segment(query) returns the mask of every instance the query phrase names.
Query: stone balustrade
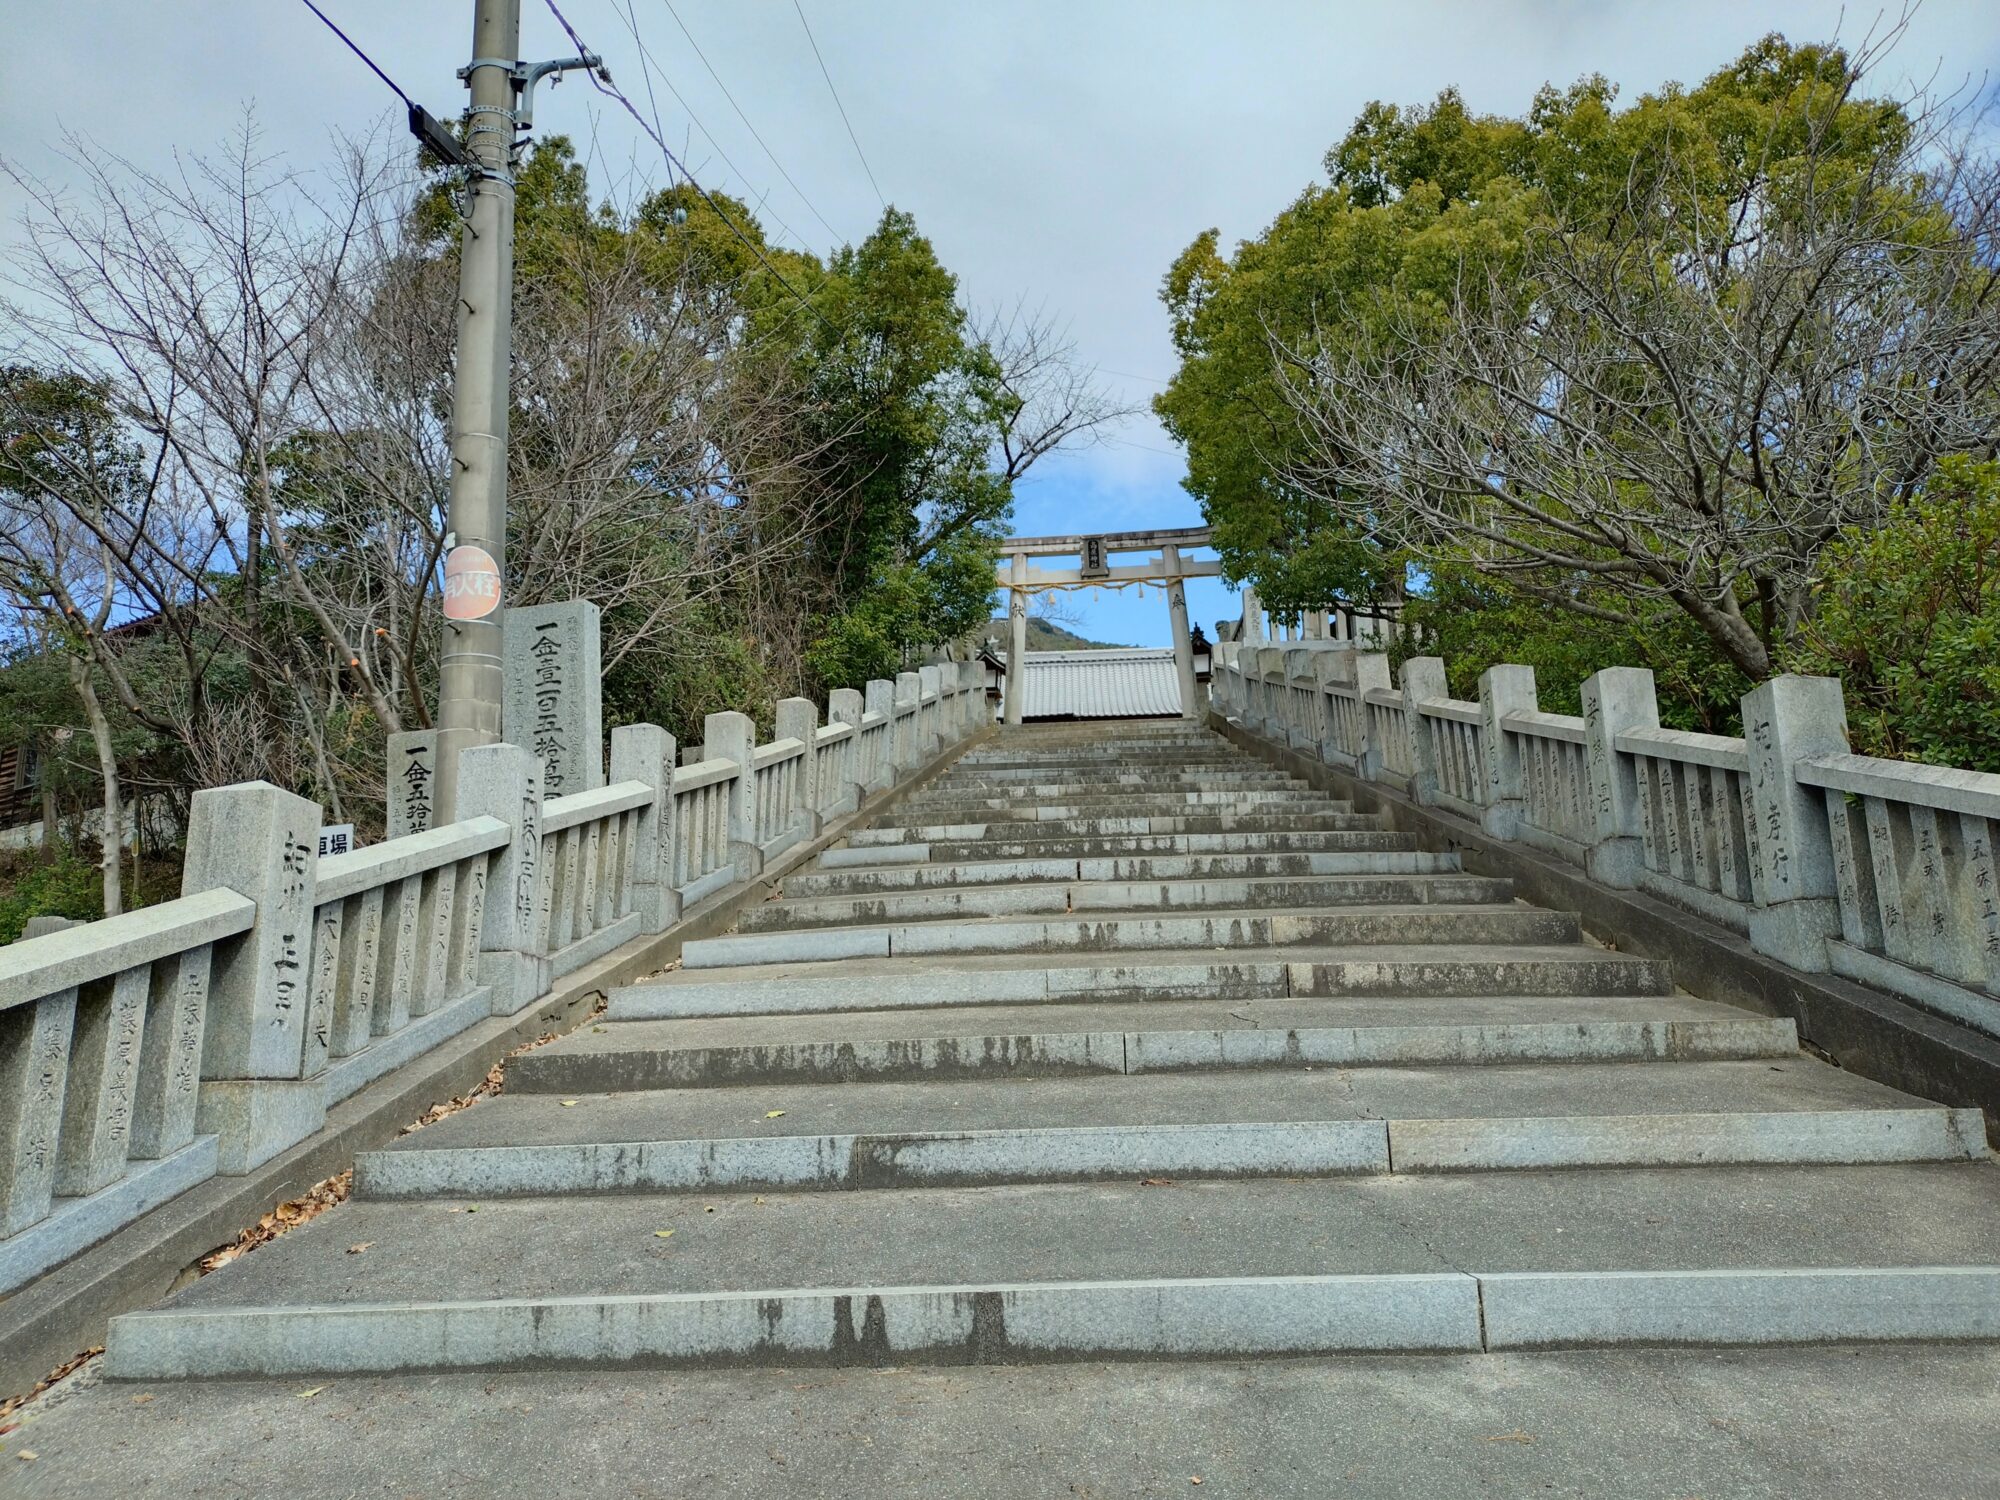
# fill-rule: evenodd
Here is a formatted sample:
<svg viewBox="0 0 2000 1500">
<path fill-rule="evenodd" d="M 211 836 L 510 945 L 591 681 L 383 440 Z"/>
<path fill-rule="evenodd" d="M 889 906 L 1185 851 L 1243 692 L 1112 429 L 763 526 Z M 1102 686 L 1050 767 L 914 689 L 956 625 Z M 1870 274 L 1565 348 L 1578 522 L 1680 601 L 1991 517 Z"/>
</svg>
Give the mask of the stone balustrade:
<svg viewBox="0 0 2000 1500">
<path fill-rule="evenodd" d="M 1212 697 L 1218 711 L 1249 732 L 1477 823 L 1488 833 L 1582 867 L 1604 885 L 1644 891 L 1745 935 L 1757 951 L 1808 972 L 1832 972 L 1888 992 L 2000 1038 L 2000 776 L 1850 754 L 1838 680 L 1781 676 L 1744 697 L 1744 738 L 1663 729 L 1650 671 L 1607 668 L 1585 682 L 1581 716 L 1541 712 L 1531 668 L 1502 664 L 1483 674 L 1476 702 L 1449 698 L 1441 660 L 1413 657 L 1392 685 L 1388 657 L 1341 643 L 1304 648 L 1218 643 Z"/>
<path fill-rule="evenodd" d="M 458 821 L 320 859 L 318 806 L 262 782 L 202 791 L 194 799 L 183 897 L 151 908 L 21 941 L 0 950 L 0 1294 L 4 1294 L 211 1176 L 247 1173 L 322 1128 L 328 1107 L 488 1016 L 515 1014 L 549 993 L 556 980 L 645 935 L 664 933 L 700 902 L 721 899 L 874 794 L 899 784 L 988 722 L 983 670 L 975 663 L 946 663 L 830 695 L 825 724 L 810 700 L 784 700 L 771 741 L 757 745 L 751 719 L 735 712 L 708 716 L 698 760 L 677 767 L 675 738 L 652 724 L 618 727 L 592 757 L 594 699 L 562 721 L 562 754 L 503 743 L 465 751 L 459 774 Z M 574 611 L 585 663 L 593 662 L 589 611 Z M 568 618 L 553 608 L 537 619 L 547 637 Z M 547 796 L 550 765 L 562 767 L 564 794 Z"/>
<path fill-rule="evenodd" d="M 326 1067 L 326 1103 L 341 1101 L 374 1078 L 490 1014 L 490 991 L 480 976 L 479 946 L 491 854 L 509 842 L 509 827 L 497 818 L 482 816 L 316 861 L 314 876 L 311 983 L 313 1012 L 328 1019 L 324 1062 L 316 1055 L 306 1077 Z"/>
</svg>

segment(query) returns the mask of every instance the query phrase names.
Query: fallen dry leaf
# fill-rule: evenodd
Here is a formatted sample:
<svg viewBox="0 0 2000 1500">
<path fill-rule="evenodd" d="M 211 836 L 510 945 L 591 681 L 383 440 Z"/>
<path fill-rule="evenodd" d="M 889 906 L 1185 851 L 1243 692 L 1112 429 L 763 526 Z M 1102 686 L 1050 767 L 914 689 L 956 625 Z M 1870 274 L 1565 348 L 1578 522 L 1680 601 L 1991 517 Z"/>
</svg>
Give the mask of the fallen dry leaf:
<svg viewBox="0 0 2000 1500">
<path fill-rule="evenodd" d="M 288 1200 L 197 1262 L 200 1274 L 207 1275 L 347 1199 L 353 1186 L 351 1168 L 319 1183 L 298 1199 Z M 504 1085 L 506 1063 L 513 1058 L 557 1040 L 562 1033 L 550 1031 L 517 1045 L 489 1069 L 481 1083 L 467 1092 L 430 1107 L 398 1133 L 405 1136 L 467 1108 L 484 1097 L 499 1093 Z M 98 1348 L 81 1355 L 67 1367 L 52 1374 L 50 1381 L 62 1378 Z M 585 1020 L 593 1020 L 608 1008 L 608 999 L 601 997 Z M 20 1398 L 0 1405 L 0 1416 L 6 1415 Z M 45 1382 L 29 1395 L 47 1387 Z"/>
<path fill-rule="evenodd" d="M 346 1254 L 357 1255 L 364 1253 L 378 1243 L 373 1241 L 366 1241 L 356 1243 L 347 1248 Z"/>
<path fill-rule="evenodd" d="M 103 1345 L 90 1347 L 73 1356 L 40 1380 L 26 1393 L 0 1400 L 0 1425 L 0 1434 L 12 1430 L 19 1424 L 9 1423 L 8 1419 L 31 1400 L 78 1370 L 96 1356 L 103 1353 Z"/>
<path fill-rule="evenodd" d="M 566 1108 L 575 1107 L 579 1101 L 572 1099 L 562 1100 L 560 1107 Z"/>
<path fill-rule="evenodd" d="M 787 1112 L 782 1109 L 766 1111 L 765 1119 L 773 1119 L 781 1117 Z"/>
<path fill-rule="evenodd" d="M 703 1208 L 705 1213 L 712 1214 L 716 1212 L 714 1205 L 707 1205 Z"/>
<path fill-rule="evenodd" d="M 22 1449 L 17 1452 L 16 1456 L 17 1460 L 31 1462 L 37 1460 L 39 1455 L 33 1450 L 26 1449 Z"/>
<path fill-rule="evenodd" d="M 672 1229 L 654 1231 L 654 1237 L 665 1239 L 673 1236 L 676 1231 Z"/>
<path fill-rule="evenodd" d="M 303 1400 L 312 1398 L 323 1392 L 327 1387 L 323 1385 L 304 1390 L 296 1394 L 297 1398 Z"/>
<path fill-rule="evenodd" d="M 132 1404 L 143 1404 L 148 1403 L 155 1399 L 153 1393 L 141 1393 L 131 1397 Z"/>
<path fill-rule="evenodd" d="M 211 1252 L 198 1263 L 203 1275 L 219 1269 L 245 1254 L 307 1222 L 347 1199 L 351 1193 L 353 1172 L 349 1169 L 316 1184 L 299 1198 L 286 1200 L 260 1218 L 255 1225 L 239 1233 L 233 1240 Z"/>
<path fill-rule="evenodd" d="M 1158 1177 L 1149 1177 L 1141 1180 L 1140 1187 L 1170 1187 L 1177 1186 L 1177 1182 L 1173 1179 Z"/>
</svg>

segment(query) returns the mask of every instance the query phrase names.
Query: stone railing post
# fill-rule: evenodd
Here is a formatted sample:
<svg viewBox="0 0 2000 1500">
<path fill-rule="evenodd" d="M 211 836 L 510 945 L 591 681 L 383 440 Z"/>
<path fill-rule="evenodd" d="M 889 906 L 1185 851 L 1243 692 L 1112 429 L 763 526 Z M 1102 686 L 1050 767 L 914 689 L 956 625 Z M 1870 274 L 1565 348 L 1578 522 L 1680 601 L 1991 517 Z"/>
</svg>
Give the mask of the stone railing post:
<svg viewBox="0 0 2000 1500">
<path fill-rule="evenodd" d="M 479 981 L 491 987 L 491 1011 L 498 1016 L 517 1013 L 549 990 L 553 979 L 547 948 L 548 913 L 552 894 L 543 859 L 541 758 L 525 747 L 504 743 L 464 750 L 459 763 L 458 811 L 462 817 L 491 816 L 509 824 L 510 842 L 493 852 L 488 863 L 479 942 Z M 671 880 L 670 866 L 661 878 Z"/>
<path fill-rule="evenodd" d="M 820 815 L 817 732 L 819 726 L 817 707 L 809 698 L 796 697 L 780 700 L 775 707 L 774 732 L 778 739 L 797 738 L 805 746 L 799 784 L 795 819 L 808 839 L 815 837 L 821 825 Z"/>
<path fill-rule="evenodd" d="M 332 1038 L 331 996 L 310 983 L 320 807 L 262 781 L 198 791 L 192 800 L 182 892 L 186 895 L 228 887 L 257 903 L 251 930 L 214 946 L 197 1105 L 197 1130 L 218 1136 L 220 1173 L 243 1175 L 321 1127 L 325 1117 L 324 1072 Z"/>
<path fill-rule="evenodd" d="M 923 759 L 919 735 L 920 703 L 920 678 L 917 672 L 902 672 L 896 676 L 894 688 L 894 718 L 892 724 L 892 739 L 897 782 L 903 780 Z"/>
<path fill-rule="evenodd" d="M 828 724 L 840 723 L 852 726 L 854 733 L 848 742 L 852 751 L 844 763 L 853 768 L 855 775 L 839 785 L 831 787 L 822 786 L 822 810 L 829 806 L 829 800 L 838 801 L 852 794 L 853 806 L 858 809 L 869 790 L 863 782 L 860 758 L 859 729 L 864 713 L 864 701 L 860 691 L 853 689 L 835 689 L 829 691 L 827 717 Z"/>
<path fill-rule="evenodd" d="M 942 719 L 945 707 L 941 669 L 934 664 L 919 668 L 918 764 L 926 763 L 940 751 L 943 742 Z"/>
<path fill-rule="evenodd" d="M 1242 648 L 1237 642 L 1217 643 L 1214 672 L 1216 682 L 1222 685 L 1222 691 L 1213 698 L 1213 705 L 1224 718 L 1245 723 L 1245 701 L 1241 671 Z"/>
<path fill-rule="evenodd" d="M 1293 648 L 1284 651 L 1284 679 L 1281 691 L 1285 714 L 1285 743 L 1291 749 L 1316 752 L 1318 735 L 1314 733 L 1311 706 L 1303 689 L 1316 690 L 1315 658 L 1321 653 L 1307 649 Z"/>
<path fill-rule="evenodd" d="M 1538 711 L 1539 703 L 1534 668 L 1516 664 L 1498 664 L 1484 671 L 1479 679 L 1480 739 L 1486 794 L 1480 821 L 1486 833 L 1507 841 L 1517 838 L 1524 806 L 1523 764 L 1517 741 L 1503 726 L 1506 714 Z"/>
<path fill-rule="evenodd" d="M 976 658 L 959 664 L 960 680 L 960 714 L 957 738 L 962 740 L 977 731 L 981 724 L 980 714 L 985 704 L 985 668 Z"/>
<path fill-rule="evenodd" d="M 1758 686 L 1741 700 L 1754 839 L 1751 853 L 1753 906 L 1749 916 L 1749 941 L 1758 951 L 1806 972 L 1823 972 L 1830 966 L 1825 939 L 1841 932 L 1834 857 L 1821 793 L 1799 783 L 1792 768 L 1804 756 L 1849 752 L 1841 683 L 1838 679 L 1785 674 Z"/>
<path fill-rule="evenodd" d="M 733 711 L 706 715 L 704 722 L 705 756 L 710 759 L 728 758 L 737 764 L 737 773 L 729 784 L 728 833 L 731 860 L 739 880 L 752 879 L 762 871 L 762 857 L 756 823 L 755 770 L 755 724 L 747 715 Z"/>
<path fill-rule="evenodd" d="M 1591 802 L 1591 842 L 1586 851 L 1586 872 L 1594 880 L 1621 889 L 1635 888 L 1644 863 L 1643 825 L 1639 790 L 1633 758 L 1618 753 L 1617 737 L 1628 730 L 1657 728 L 1659 723 L 1654 676 L 1648 668 L 1605 668 L 1585 680 L 1581 690 Z"/>
<path fill-rule="evenodd" d="M 654 788 L 653 802 L 639 810 L 634 832 L 633 899 L 646 933 L 662 932 L 679 918 L 681 898 L 672 883 L 675 839 L 673 778 L 677 748 L 675 738 L 657 725 L 636 724 L 613 728 L 610 739 L 610 783 L 639 780 Z"/>
<path fill-rule="evenodd" d="M 1331 686 L 1349 686 L 1353 679 L 1353 653 L 1349 651 L 1324 651 L 1314 653 L 1313 689 L 1319 704 L 1321 735 L 1318 744 L 1312 748 L 1322 764 L 1337 765 L 1342 757 L 1336 711 L 1328 690 Z"/>
<path fill-rule="evenodd" d="M 1437 759 L 1432 721 L 1420 712 L 1419 705 L 1425 702 L 1450 698 L 1444 662 L 1438 657 L 1415 657 L 1404 662 L 1401 675 L 1402 699 L 1411 756 L 1411 795 L 1420 803 L 1428 805 L 1436 803 L 1438 791 Z"/>
<path fill-rule="evenodd" d="M 895 683 L 882 679 L 871 679 L 865 685 L 864 707 L 867 714 L 883 715 L 873 771 L 865 790 L 869 793 L 882 791 L 895 784 L 898 779 L 895 764 Z"/>
<path fill-rule="evenodd" d="M 1384 752 L 1377 729 L 1375 712 L 1367 702 L 1369 692 L 1392 687 L 1388 655 L 1377 652 L 1356 652 L 1353 656 L 1357 702 L 1361 722 L 1362 746 L 1357 772 L 1363 779 L 1378 780 L 1384 767 Z"/>
<path fill-rule="evenodd" d="M 1286 730 L 1283 712 L 1282 685 L 1284 669 L 1284 652 L 1282 647 L 1266 645 L 1256 649 L 1255 706 L 1253 710 L 1256 728 L 1261 735 L 1271 739 L 1286 740 Z"/>
</svg>

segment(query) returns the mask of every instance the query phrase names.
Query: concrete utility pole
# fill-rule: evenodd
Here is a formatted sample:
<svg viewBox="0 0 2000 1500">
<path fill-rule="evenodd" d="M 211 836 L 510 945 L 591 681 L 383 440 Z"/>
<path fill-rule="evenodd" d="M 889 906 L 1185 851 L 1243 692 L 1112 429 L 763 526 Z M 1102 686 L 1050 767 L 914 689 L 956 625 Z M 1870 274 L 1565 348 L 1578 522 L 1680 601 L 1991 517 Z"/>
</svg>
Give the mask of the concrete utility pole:
<svg viewBox="0 0 2000 1500">
<path fill-rule="evenodd" d="M 448 522 L 435 817 L 439 826 L 454 819 L 459 755 L 466 748 L 498 742 L 502 729 L 501 582 L 504 577 L 507 503 L 507 456 L 515 195 L 513 172 L 516 84 L 520 21 L 520 0 L 475 0 L 466 149 L 476 162 L 469 219 L 462 239 L 451 446 L 453 454 Z"/>
</svg>

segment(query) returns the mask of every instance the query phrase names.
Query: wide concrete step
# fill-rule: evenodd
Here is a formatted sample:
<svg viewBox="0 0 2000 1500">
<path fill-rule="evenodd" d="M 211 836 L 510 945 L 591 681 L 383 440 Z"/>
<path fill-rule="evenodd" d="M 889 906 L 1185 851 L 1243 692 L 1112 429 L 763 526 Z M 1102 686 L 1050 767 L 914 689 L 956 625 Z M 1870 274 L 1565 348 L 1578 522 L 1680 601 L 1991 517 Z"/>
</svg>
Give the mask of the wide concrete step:
<svg viewBox="0 0 2000 1500">
<path fill-rule="evenodd" d="M 1417 851 L 1419 840 L 1413 832 L 1313 831 L 1214 833 L 1167 833 L 1084 836 L 1063 835 L 1052 829 L 1024 837 L 924 840 L 827 849 L 820 855 L 815 868 L 829 870 L 904 864 L 962 864 L 992 860 L 1109 859 L 1144 856 L 1354 852 L 1359 853 Z"/>
<path fill-rule="evenodd" d="M 1364 831 L 1384 826 L 1377 815 L 1335 812 L 1311 802 L 1242 808 L 1227 804 L 1151 804 L 1123 810 L 1064 807 L 1039 807 L 918 810 L 892 818 L 882 818 L 850 835 L 849 843 L 859 844 L 997 837 L 1036 837 L 1046 833 L 1073 837 L 1188 832 L 1267 831 Z"/>
<path fill-rule="evenodd" d="M 113 1321 L 105 1370 L 119 1380 L 559 1365 L 904 1364 L 1590 1346 L 1755 1344 L 2000 1337 L 2000 1175 L 1983 1163 L 1365 1175 L 1316 1180 L 1032 1185 L 1004 1188 L 348 1203 L 189 1286 L 158 1309 Z"/>
<path fill-rule="evenodd" d="M 1301 913 L 1227 911 L 1182 915 L 1101 915 L 1039 920 L 984 919 L 744 933 L 683 943 L 683 972 L 764 964 L 816 964 L 863 958 L 924 958 L 947 955 L 1157 952 L 1191 948 L 1220 950 L 1393 943 L 1455 945 L 1558 944 L 1581 940 L 1576 915 L 1517 905 L 1465 906 L 1372 906 Z"/>
<path fill-rule="evenodd" d="M 1241 812 L 1355 812 L 1350 803 L 1338 802 L 1310 790 L 1272 790 L 1265 792 L 1157 792 L 1136 787 L 1128 792 L 1047 800 L 986 795 L 981 798 L 925 798 L 899 803 L 871 826 L 893 826 L 898 822 L 978 822 L 1011 816 L 1053 822 L 1065 818 L 1141 818 L 1145 816 L 1177 816 L 1222 810 Z"/>
<path fill-rule="evenodd" d="M 1290 773 L 1252 761 L 1218 762 L 1175 761 L 1106 766 L 1042 766 L 998 767 L 957 764 L 923 785 L 925 790 L 975 788 L 1025 791 L 1035 787 L 1091 787 L 1109 789 L 1147 783 L 1205 785 L 1309 785 Z"/>
<path fill-rule="evenodd" d="M 722 970 L 685 970 L 611 991 L 607 1014 L 613 1020 L 1113 1000 L 1446 996 L 1655 995 L 1671 992 L 1671 971 L 1665 963 L 1576 945 L 1437 946 L 1398 944 L 1336 948 L 1242 949 L 1222 956 L 1189 952 L 1131 952 L 1108 961 L 1102 954 L 939 955 L 918 961 L 870 958 L 837 964 L 772 964 Z"/>
<path fill-rule="evenodd" d="M 1471 905 L 1505 903 L 1513 896 L 1510 880 L 1454 874 L 1157 881 L 989 884 L 881 894 L 819 897 L 766 902 L 743 911 L 737 931 L 749 933 L 874 924 L 1076 912 L 1137 912 L 1161 910 L 1244 910 L 1309 908 L 1327 906 L 1438 904 Z"/>
<path fill-rule="evenodd" d="M 1271 773 L 1280 769 L 1270 763 L 1227 747 L 1203 746 L 1139 747 L 1121 747 L 1097 754 L 1053 753 L 979 752 L 963 756 L 946 769 L 943 775 L 1020 774 L 1044 773 L 1094 775 L 1115 774 L 1136 767 L 1205 770 L 1234 770 Z"/>
<path fill-rule="evenodd" d="M 1228 771 L 1193 773 L 1155 769 L 1131 771 L 1097 777 L 1066 777 L 1056 779 L 1030 774 L 1014 778 L 940 778 L 899 801 L 960 798 L 1003 798 L 1037 800 L 1066 800 L 1073 797 L 1121 796 L 1151 790 L 1166 792 L 1208 791 L 1221 792 L 1316 791 L 1308 784 L 1280 774 Z"/>
<path fill-rule="evenodd" d="M 1936 1106 L 1797 1055 L 1782 1061 L 1584 1063 L 1243 1073 L 1181 1071 L 1095 1078 L 833 1083 L 719 1088 L 581 1096 L 505 1095 L 356 1160 L 356 1195 L 407 1198 L 669 1191 L 834 1190 L 1178 1177 L 1219 1178 L 1631 1166 L 1965 1160 L 1985 1157 L 1983 1116 Z"/>
<path fill-rule="evenodd" d="M 1274 847 L 1282 851 L 1321 848 L 1414 848 L 1416 835 L 1386 831 L 1374 817 L 1307 813 L 1278 816 L 1223 814 L 1068 820 L 1060 822 L 991 822 L 859 829 L 847 838 L 850 849 L 881 849 L 903 844 L 1010 851 L 1016 845 L 1066 846 L 1074 855 L 1161 852 L 1261 852 Z M 1147 843 L 1128 849 L 1126 841 L 1180 838 L 1205 840 L 1200 845 L 1157 848 Z M 1035 848 L 1024 854 L 996 853 L 991 858 L 1029 857 L 1048 850 Z M 1271 841 L 1332 840 L 1328 842 L 1267 842 Z"/>
<path fill-rule="evenodd" d="M 1066 806 L 1103 811 L 1154 810 L 1193 806 L 1312 805 L 1326 810 L 1353 811 L 1351 803 L 1306 786 L 1269 784 L 1235 787 L 1208 782 L 1156 783 L 1115 786 L 1073 785 L 1014 789 L 1000 786 L 940 788 L 898 799 L 889 811 L 898 814 L 910 811 Z"/>
<path fill-rule="evenodd" d="M 781 885 L 786 896 L 838 896 L 1033 882 L 1102 881 L 1178 881 L 1191 879 L 1304 877 L 1316 875 L 1393 875 L 1458 873 L 1460 864 L 1457 854 L 1411 850 L 1379 852 L 1337 852 L 1246 855 L 1167 855 L 1118 858 L 1000 860 L 816 869 L 787 875 Z"/>
<path fill-rule="evenodd" d="M 1136 1001 L 596 1023 L 515 1059 L 507 1071 L 508 1092 L 578 1094 L 673 1088 L 908 1080 L 1096 1076 L 1183 1071 L 1731 1059 L 1794 1056 L 1798 1046 L 1791 1019 L 1757 1016 L 1689 997 L 1493 997 Z"/>
<path fill-rule="evenodd" d="M 902 798 L 876 822 L 925 818 L 931 821 L 950 821 L 958 817 L 1011 813 L 1048 819 L 1087 816 L 1116 816 L 1224 808 L 1265 811 L 1296 808 L 1317 811 L 1352 812 L 1351 803 L 1330 798 L 1310 788 L 1254 788 L 1239 791 L 1225 788 L 1136 786 L 1112 791 L 1062 788 L 1042 796 L 1016 795 L 1003 791 L 970 791 Z"/>
</svg>

